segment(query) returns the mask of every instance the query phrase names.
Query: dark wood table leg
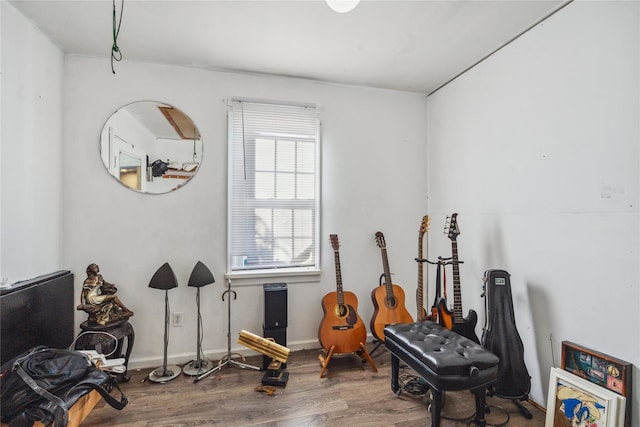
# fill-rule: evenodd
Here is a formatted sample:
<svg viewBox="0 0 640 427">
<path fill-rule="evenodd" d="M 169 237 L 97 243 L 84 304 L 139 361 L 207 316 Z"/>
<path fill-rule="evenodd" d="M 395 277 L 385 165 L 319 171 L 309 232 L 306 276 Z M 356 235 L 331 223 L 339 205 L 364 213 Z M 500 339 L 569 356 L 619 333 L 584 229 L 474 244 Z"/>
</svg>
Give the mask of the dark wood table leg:
<svg viewBox="0 0 640 427">
<path fill-rule="evenodd" d="M 431 414 L 432 418 L 431 427 L 439 427 L 441 420 L 441 414 L 443 399 L 443 392 L 436 390 L 432 388 L 432 392 L 433 400 L 431 404 Z"/>
<path fill-rule="evenodd" d="M 400 388 L 398 379 L 399 375 L 399 359 L 392 352 L 391 355 L 391 388 L 394 393 L 397 393 Z"/>
<path fill-rule="evenodd" d="M 473 421 L 477 425 L 481 427 L 486 427 L 485 412 L 486 414 L 486 390 L 483 386 L 482 388 L 472 390 L 475 396 L 476 407 L 476 411 L 475 416 Z"/>
</svg>

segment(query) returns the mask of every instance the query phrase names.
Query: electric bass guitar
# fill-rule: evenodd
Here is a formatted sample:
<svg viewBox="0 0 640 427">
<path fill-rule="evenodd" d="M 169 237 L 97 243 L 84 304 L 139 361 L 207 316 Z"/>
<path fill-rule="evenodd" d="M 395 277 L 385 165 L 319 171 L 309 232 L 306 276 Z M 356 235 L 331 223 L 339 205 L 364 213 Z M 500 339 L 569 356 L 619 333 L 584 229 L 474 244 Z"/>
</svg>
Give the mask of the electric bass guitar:
<svg viewBox="0 0 640 427">
<path fill-rule="evenodd" d="M 403 323 L 412 323 L 413 319 L 405 306 L 405 296 L 404 292 L 400 286 L 391 283 L 391 276 L 383 232 L 377 232 L 375 236 L 377 244 L 381 251 L 383 263 L 385 286 L 379 286 L 372 291 L 371 295 L 374 307 L 374 313 L 370 322 L 370 328 L 373 335 L 380 341 L 384 341 L 384 329 L 387 325 Z"/>
<path fill-rule="evenodd" d="M 478 319 L 477 314 L 474 310 L 470 310 L 468 315 L 465 319 L 463 315 L 460 284 L 459 261 L 458 256 L 457 237 L 460 233 L 457 221 L 457 213 L 453 213 L 448 224 L 448 236 L 451 241 L 452 249 L 453 289 L 454 295 L 453 312 L 449 311 L 446 306 L 446 301 L 443 297 L 438 304 L 439 323 L 446 328 L 474 341 L 479 344 L 481 344 L 475 332 L 475 328 Z"/>
<path fill-rule="evenodd" d="M 437 320 L 433 318 L 433 311 L 430 318 L 424 308 L 424 280 L 423 265 L 425 261 L 423 257 L 423 244 L 424 236 L 428 229 L 429 225 L 429 216 L 425 215 L 422 220 L 419 230 L 418 243 L 418 258 L 416 258 L 418 265 L 418 278 L 416 294 L 417 310 L 417 319 L 418 321 L 427 319 L 435 321 Z M 437 310 L 434 311 L 437 317 Z"/>
<path fill-rule="evenodd" d="M 358 301 L 356 295 L 351 292 L 343 291 L 340 262 L 338 235 L 330 234 L 330 240 L 334 253 L 337 288 L 335 292 L 328 292 L 321 301 L 324 315 L 320 325 L 318 335 L 320 343 L 324 349 L 328 351 L 333 348 L 332 353 L 348 353 L 360 351 L 362 346 L 366 341 L 366 327 L 357 312 Z"/>
</svg>

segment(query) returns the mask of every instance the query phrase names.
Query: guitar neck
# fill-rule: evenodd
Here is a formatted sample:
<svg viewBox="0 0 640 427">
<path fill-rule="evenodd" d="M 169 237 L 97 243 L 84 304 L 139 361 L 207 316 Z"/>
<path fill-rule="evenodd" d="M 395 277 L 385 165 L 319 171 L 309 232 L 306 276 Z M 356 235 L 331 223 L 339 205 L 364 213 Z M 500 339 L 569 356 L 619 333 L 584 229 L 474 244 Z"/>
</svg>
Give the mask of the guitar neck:
<svg viewBox="0 0 640 427">
<path fill-rule="evenodd" d="M 338 250 L 334 250 L 335 269 L 336 273 L 336 282 L 338 301 L 338 305 L 344 305 L 344 296 L 342 283 L 341 272 L 339 253 Z"/>
<path fill-rule="evenodd" d="M 453 319 L 454 323 L 458 323 L 463 322 L 463 316 L 461 295 L 459 266 L 458 255 L 457 241 L 452 239 L 452 253 L 453 287 L 454 294 L 453 313 Z"/>
<path fill-rule="evenodd" d="M 423 265 L 422 258 L 423 260 L 423 238 L 424 234 L 420 233 L 419 237 L 418 252 L 418 272 L 417 291 L 416 295 L 417 301 L 417 319 L 422 319 L 423 315 L 423 286 L 424 282 Z"/>
<path fill-rule="evenodd" d="M 391 277 L 387 253 L 386 248 L 381 248 L 381 252 L 382 256 L 384 272 L 386 292 L 387 298 L 393 298 L 393 291 Z"/>
</svg>

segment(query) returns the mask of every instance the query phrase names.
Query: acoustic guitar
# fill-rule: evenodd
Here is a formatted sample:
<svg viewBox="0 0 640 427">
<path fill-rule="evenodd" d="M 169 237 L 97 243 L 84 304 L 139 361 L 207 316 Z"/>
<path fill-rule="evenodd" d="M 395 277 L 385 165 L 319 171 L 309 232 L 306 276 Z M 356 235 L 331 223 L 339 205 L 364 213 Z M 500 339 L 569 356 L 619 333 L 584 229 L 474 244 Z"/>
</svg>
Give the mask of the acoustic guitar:
<svg viewBox="0 0 640 427">
<path fill-rule="evenodd" d="M 373 335 L 380 341 L 384 341 L 384 327 L 391 324 L 408 323 L 412 323 L 413 319 L 405 306 L 405 296 L 404 292 L 400 286 L 391 283 L 391 276 L 385 242 L 384 236 L 382 232 L 377 232 L 375 236 L 377 244 L 381 251 L 383 263 L 385 286 L 379 286 L 372 291 L 371 295 L 374 306 L 374 313 L 370 322 L 370 328 Z"/>
<path fill-rule="evenodd" d="M 424 308 L 424 274 L 423 265 L 425 261 L 423 257 L 423 244 L 424 236 L 428 229 L 430 220 L 428 215 L 425 215 L 422 220 L 419 230 L 418 241 L 418 258 L 416 258 L 418 265 L 418 278 L 416 294 L 417 310 L 417 319 L 418 321 L 427 319 L 436 321 L 433 317 L 434 312 L 432 308 L 432 312 L 431 317 L 428 316 Z M 437 317 L 437 310 L 435 310 L 435 314 Z"/>
<path fill-rule="evenodd" d="M 343 289 L 339 253 L 339 243 L 337 234 L 330 234 L 330 240 L 334 253 L 336 277 L 336 291 L 327 293 L 322 300 L 322 306 L 324 315 L 320 325 L 318 334 L 320 343 L 325 350 L 333 349 L 332 353 L 348 353 L 360 351 L 362 344 L 366 342 L 366 327 L 357 312 L 358 301 L 356 295 Z"/>
<path fill-rule="evenodd" d="M 454 295 L 453 312 L 449 311 L 446 306 L 446 301 L 443 297 L 438 304 L 438 309 L 439 323 L 443 326 L 479 344 L 481 344 L 475 332 L 475 328 L 478 319 L 477 314 L 474 310 L 470 310 L 467 318 L 463 317 L 460 281 L 459 265 L 457 241 L 457 237 L 460 233 L 459 227 L 457 223 L 457 213 L 453 213 L 448 224 L 448 236 L 451 241 L 452 249 L 453 289 Z"/>
</svg>

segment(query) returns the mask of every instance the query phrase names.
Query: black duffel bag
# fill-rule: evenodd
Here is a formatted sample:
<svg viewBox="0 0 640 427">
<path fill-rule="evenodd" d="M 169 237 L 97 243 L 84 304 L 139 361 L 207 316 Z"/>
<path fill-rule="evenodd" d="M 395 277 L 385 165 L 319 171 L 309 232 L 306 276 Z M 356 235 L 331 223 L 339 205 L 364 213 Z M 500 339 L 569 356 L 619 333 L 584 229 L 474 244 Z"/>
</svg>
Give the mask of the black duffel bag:
<svg viewBox="0 0 640 427">
<path fill-rule="evenodd" d="M 12 427 L 32 426 L 35 421 L 40 421 L 47 426 L 64 427 L 68 422 L 68 409 L 76 403 L 79 398 L 93 390 L 97 390 L 108 404 L 119 410 L 125 407 L 128 402 L 115 380 L 107 373 L 96 368 L 83 353 L 38 346 L 27 351 L 2 365 L 1 369 L 0 396 L 1 421 Z M 113 387 L 117 388 L 121 396 L 119 401 L 109 394 Z"/>
</svg>

